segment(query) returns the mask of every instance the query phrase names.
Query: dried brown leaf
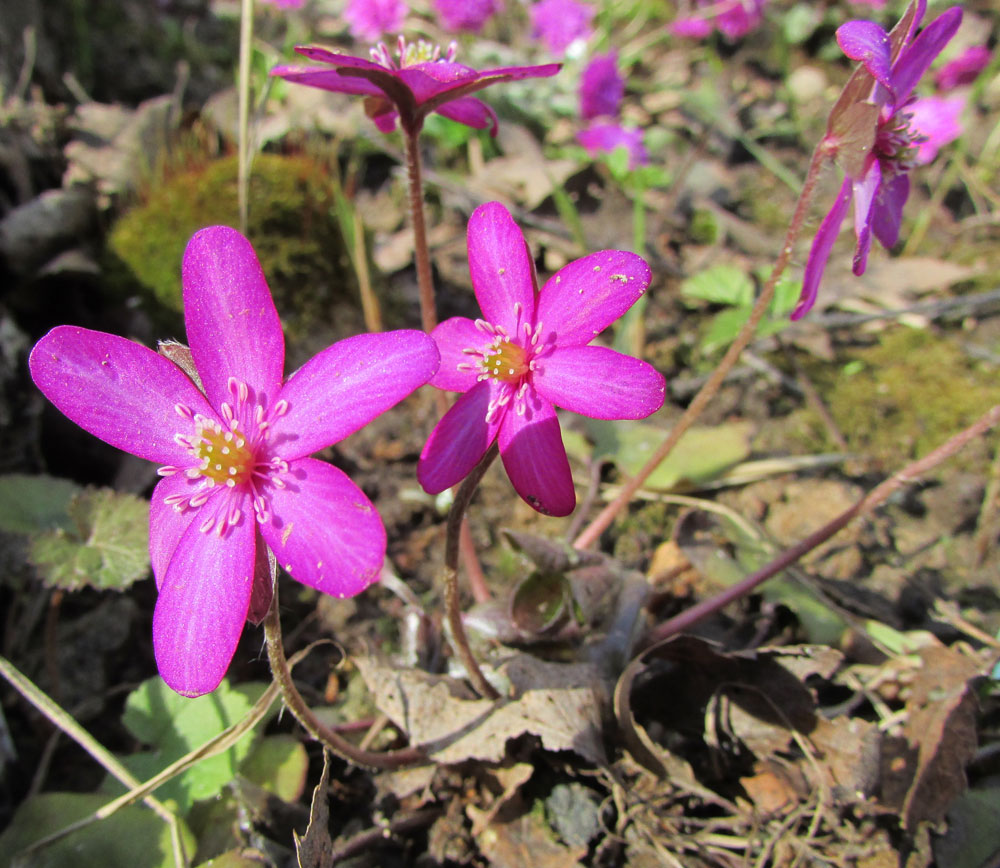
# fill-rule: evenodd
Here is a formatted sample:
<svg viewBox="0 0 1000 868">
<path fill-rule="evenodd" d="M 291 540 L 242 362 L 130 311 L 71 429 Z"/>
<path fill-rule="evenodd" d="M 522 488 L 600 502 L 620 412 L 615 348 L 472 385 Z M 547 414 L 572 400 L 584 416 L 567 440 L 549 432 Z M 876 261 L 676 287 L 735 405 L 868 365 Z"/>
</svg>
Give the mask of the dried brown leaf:
<svg viewBox="0 0 1000 868">
<path fill-rule="evenodd" d="M 329 817 L 328 794 L 330 754 L 324 750 L 324 763 L 320 781 L 314 789 L 311 803 L 309 823 L 304 835 L 293 832 L 299 868 L 333 868 L 333 846 L 329 831 Z"/>
<path fill-rule="evenodd" d="M 600 728 L 600 680 L 597 668 L 587 664 L 548 663 L 520 653 L 499 664 L 496 670 L 510 682 L 512 696 L 496 701 L 474 698 L 469 690 L 453 679 L 387 665 L 369 657 L 359 657 L 355 661 L 379 708 L 407 734 L 411 743 L 422 747 L 436 762 L 450 764 L 472 759 L 498 763 L 504 758 L 507 740 L 528 733 L 539 737 L 545 750 L 572 750 L 598 765 L 605 761 Z"/>
</svg>

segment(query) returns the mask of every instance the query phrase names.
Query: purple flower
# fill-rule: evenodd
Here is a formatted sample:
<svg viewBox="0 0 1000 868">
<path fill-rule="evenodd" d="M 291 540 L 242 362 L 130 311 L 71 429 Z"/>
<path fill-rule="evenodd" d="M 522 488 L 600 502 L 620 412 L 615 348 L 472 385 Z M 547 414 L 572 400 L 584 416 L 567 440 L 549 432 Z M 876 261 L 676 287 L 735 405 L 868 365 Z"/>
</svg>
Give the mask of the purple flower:
<svg viewBox="0 0 1000 868">
<path fill-rule="evenodd" d="M 503 0 L 434 0 L 434 7 L 440 16 L 445 29 L 452 31 L 467 31 L 478 33 L 491 16 L 503 9 Z"/>
<path fill-rule="evenodd" d="M 414 136 L 421 129 L 426 116 L 433 112 L 478 129 L 489 128 L 494 135 L 497 127 L 496 115 L 490 107 L 470 94 L 499 82 L 555 75 L 561 64 L 521 67 L 509 67 L 480 71 L 454 62 L 455 45 L 451 46 L 443 58 L 438 47 L 422 42 L 408 45 L 401 36 L 398 45 L 397 59 L 393 60 L 384 43 L 371 51 L 372 61 L 313 46 L 297 46 L 296 52 L 327 66 L 284 65 L 271 69 L 271 74 L 296 82 L 335 92 L 367 96 L 366 111 L 382 132 L 392 132 L 398 116 L 403 130 Z"/>
<path fill-rule="evenodd" d="M 626 128 L 616 123 L 596 123 L 576 133 L 577 140 L 593 158 L 601 153 L 611 153 L 622 147 L 629 152 L 629 169 L 633 170 L 641 165 L 647 165 L 649 161 L 648 154 L 642 140 L 643 134 L 639 128 Z"/>
<path fill-rule="evenodd" d="M 455 317 L 439 324 L 432 334 L 442 355 L 442 365 L 430 382 L 438 388 L 465 393 L 439 421 L 421 453 L 417 474 L 422 486 L 430 493 L 439 493 L 467 476 L 496 439 L 505 469 L 519 495 L 535 509 L 548 515 L 565 516 L 575 507 L 575 492 L 554 405 L 598 419 L 640 419 L 660 409 L 665 399 L 665 379 L 646 362 L 588 343 L 621 315 L 642 295 L 652 278 L 648 265 L 630 252 L 605 250 L 575 261 L 562 268 L 537 292 L 535 271 L 524 237 L 505 207 L 493 201 L 476 208 L 468 224 L 469 265 L 473 286 L 484 317 L 478 320 Z"/>
<path fill-rule="evenodd" d="M 910 128 L 915 134 L 916 152 L 913 158 L 917 164 L 924 165 L 934 160 L 940 148 L 958 138 L 964 132 L 960 118 L 967 102 L 965 95 L 958 94 L 948 97 L 935 96 L 917 99 L 908 106 L 907 112 L 910 117 Z"/>
<path fill-rule="evenodd" d="M 707 38 L 714 28 L 718 30 L 730 41 L 738 40 L 757 27 L 761 21 L 766 0 L 695 0 L 695 9 L 692 14 L 676 19 L 668 29 L 675 35 L 699 39 Z"/>
<path fill-rule="evenodd" d="M 916 35 L 926 7 L 926 0 L 915 0 L 890 35 L 874 22 L 855 20 L 842 25 L 837 32 L 838 43 L 849 58 L 861 62 L 831 113 L 825 143 L 844 168 L 846 177 L 830 211 L 823 220 L 813 242 L 805 268 L 802 293 L 791 319 L 800 319 L 813 305 L 825 266 L 852 198 L 854 203 L 854 225 L 857 241 L 853 264 L 854 275 L 864 274 L 873 234 L 886 249 L 898 241 L 903 207 L 910 191 L 909 171 L 915 164 L 921 132 L 912 126 L 910 112 L 916 83 L 958 29 L 963 14 L 958 6 L 947 10 Z"/>
<path fill-rule="evenodd" d="M 616 117 L 625 92 L 625 82 L 617 68 L 617 56 L 614 51 L 604 55 L 597 55 L 590 61 L 582 74 L 580 88 L 580 114 L 583 119 L 588 120 L 601 116 Z"/>
<path fill-rule="evenodd" d="M 972 83 L 990 62 L 990 50 L 984 45 L 969 47 L 961 55 L 945 64 L 936 72 L 935 82 L 939 91 L 948 91 L 962 85 Z"/>
<path fill-rule="evenodd" d="M 279 320 L 257 258 L 247 239 L 231 228 L 213 227 L 198 231 L 189 243 L 183 261 L 184 308 L 191 355 L 204 392 L 169 359 L 121 337 L 70 326 L 58 326 L 37 343 L 28 359 L 32 377 L 42 392 L 72 421 L 114 446 L 162 465 L 150 508 L 150 557 L 159 592 L 153 620 L 154 653 L 161 676 L 177 692 L 190 697 L 213 691 L 225 674 L 247 617 L 260 621 L 271 599 L 266 570 L 254 569 L 269 548 L 286 571 L 301 583 L 338 597 L 355 595 L 377 580 L 387 544 L 383 524 L 369 499 L 338 469 L 308 456 L 358 430 L 430 378 L 440 358 L 432 340 L 419 331 L 361 335 L 333 344 L 283 381 L 284 341 Z"/>
<path fill-rule="evenodd" d="M 532 38 L 543 41 L 553 55 L 563 55 L 571 43 L 579 39 L 587 39 L 591 34 L 591 23 L 595 13 L 591 6 L 578 0 L 541 0 L 529 8 L 532 26 Z"/>
<path fill-rule="evenodd" d="M 356 39 L 371 42 L 377 41 L 386 33 L 397 32 L 402 29 L 407 12 L 407 4 L 401 0 L 350 0 L 342 15 L 348 23 L 351 35 Z"/>
</svg>

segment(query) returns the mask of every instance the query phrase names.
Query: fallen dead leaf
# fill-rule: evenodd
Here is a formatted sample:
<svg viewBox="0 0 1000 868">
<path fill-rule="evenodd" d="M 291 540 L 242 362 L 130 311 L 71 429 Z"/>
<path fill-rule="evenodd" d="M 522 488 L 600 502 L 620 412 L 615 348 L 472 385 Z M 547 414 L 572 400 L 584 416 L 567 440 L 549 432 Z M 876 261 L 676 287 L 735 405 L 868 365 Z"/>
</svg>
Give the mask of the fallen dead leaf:
<svg viewBox="0 0 1000 868">
<path fill-rule="evenodd" d="M 473 759 L 499 763 L 504 757 L 507 741 L 527 733 L 539 737 L 546 751 L 572 750 L 595 764 L 605 763 L 600 724 L 600 675 L 593 665 L 548 663 L 525 654 L 516 654 L 496 666 L 497 672 L 509 682 L 512 696 L 496 701 L 474 698 L 468 688 L 453 679 L 416 670 L 395 667 L 364 656 L 354 660 L 378 707 L 406 733 L 412 745 L 421 746 L 437 763 L 451 764 Z"/>
</svg>

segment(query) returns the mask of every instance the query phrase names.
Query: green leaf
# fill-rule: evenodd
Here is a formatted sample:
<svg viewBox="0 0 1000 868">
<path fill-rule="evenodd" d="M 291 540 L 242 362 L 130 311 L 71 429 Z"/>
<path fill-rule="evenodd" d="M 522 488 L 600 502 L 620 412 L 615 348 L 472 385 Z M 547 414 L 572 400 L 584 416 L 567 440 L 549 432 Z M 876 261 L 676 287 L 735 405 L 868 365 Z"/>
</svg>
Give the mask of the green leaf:
<svg viewBox="0 0 1000 868">
<path fill-rule="evenodd" d="M 308 755 L 302 743 L 292 735 L 274 735 L 262 739 L 256 743 L 240 767 L 240 773 L 249 780 L 290 803 L 298 801 L 304 791 L 308 772 Z"/>
<path fill-rule="evenodd" d="M 775 293 L 769 309 L 769 314 L 776 318 L 786 318 L 796 306 L 802 290 L 802 281 L 789 278 L 781 277 L 775 287 Z"/>
<path fill-rule="evenodd" d="M 9 474 L 0 477 L 0 531 L 28 534 L 47 531 L 57 528 L 67 529 L 71 527 L 69 509 L 70 499 L 82 489 L 69 480 L 43 475 Z"/>
<path fill-rule="evenodd" d="M 713 317 L 701 341 L 701 350 L 707 354 L 727 346 L 731 343 L 749 317 L 751 308 L 746 307 L 736 307 L 722 311 Z"/>
<path fill-rule="evenodd" d="M 687 298 L 740 307 L 750 307 L 754 299 L 754 285 L 752 279 L 741 269 L 735 266 L 722 264 L 715 266 L 694 275 L 681 283 L 681 294 Z"/>
<path fill-rule="evenodd" d="M 127 699 L 122 721 L 133 736 L 155 750 L 123 757 L 122 762 L 141 780 L 147 780 L 178 759 L 202 745 L 244 717 L 266 688 L 263 684 L 245 684 L 233 689 L 225 679 L 213 693 L 195 698 L 185 698 L 175 693 L 157 676 L 142 683 Z M 232 778 L 252 747 L 254 732 L 248 732 L 226 751 L 203 760 L 156 790 L 157 798 L 176 800 L 182 814 L 186 814 L 194 801 L 216 796 Z"/>
<path fill-rule="evenodd" d="M 169 826 L 146 807 L 131 805 L 120 810 L 108 818 L 91 824 L 32 854 L 26 863 L 35 868 L 107 868 L 111 866 L 128 866 L 132 868 L 171 868 L 175 865 Z M 108 802 L 107 796 L 99 793 L 57 793 L 36 795 L 21 804 L 8 827 L 0 837 L 0 868 L 12 866 L 17 853 L 41 838 L 93 813 Z M 194 853 L 197 844 L 185 824 L 180 822 L 181 837 L 187 853 Z"/>
<path fill-rule="evenodd" d="M 73 590 L 88 586 L 97 588 L 122 590 L 149 573 L 148 537 L 149 503 L 137 497 L 107 489 L 87 489 L 72 497 L 68 506 L 69 526 L 41 534 L 30 541 L 29 558 L 47 586 Z"/>
<path fill-rule="evenodd" d="M 645 483 L 645 487 L 660 490 L 669 490 L 677 487 L 682 483 L 695 487 L 716 477 L 748 456 L 753 428 L 750 422 L 736 422 L 713 427 L 694 427 L 684 434 L 671 454 L 659 466 Z M 585 419 L 585 424 L 595 443 L 593 457 L 609 457 L 625 474 L 636 475 L 668 433 L 664 429 L 638 423 Z"/>
</svg>

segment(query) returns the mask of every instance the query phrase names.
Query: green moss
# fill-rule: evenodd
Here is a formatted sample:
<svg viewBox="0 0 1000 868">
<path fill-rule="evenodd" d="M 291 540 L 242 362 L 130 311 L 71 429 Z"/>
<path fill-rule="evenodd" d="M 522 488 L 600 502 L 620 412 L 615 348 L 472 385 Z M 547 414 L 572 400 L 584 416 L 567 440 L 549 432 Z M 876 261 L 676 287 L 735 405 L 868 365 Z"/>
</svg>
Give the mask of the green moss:
<svg viewBox="0 0 1000 868">
<path fill-rule="evenodd" d="M 328 331 L 336 316 L 350 331 L 358 330 L 359 317 L 346 316 L 350 323 L 345 325 L 343 309 L 356 309 L 357 286 L 332 209 L 333 197 L 330 179 L 322 165 L 307 157 L 261 154 L 255 159 L 250 183 L 248 235 L 257 252 L 277 306 L 293 339 Z M 109 250 L 118 267 L 112 269 L 112 280 L 170 310 L 181 311 L 182 300 L 180 266 L 184 248 L 195 230 L 212 224 L 238 225 L 237 162 L 234 156 L 174 176 L 151 192 L 146 202 L 125 214 L 114 226 L 109 238 Z"/>
<path fill-rule="evenodd" d="M 925 454 L 971 423 L 990 407 L 1000 401 L 1000 387 L 995 374 L 971 361 L 952 341 L 924 331 L 899 327 L 886 333 L 879 345 L 852 353 L 847 364 L 835 369 L 828 367 L 814 373 L 815 381 L 828 404 L 832 416 L 847 439 L 852 451 L 872 456 L 894 467 L 902 460 Z"/>
</svg>

